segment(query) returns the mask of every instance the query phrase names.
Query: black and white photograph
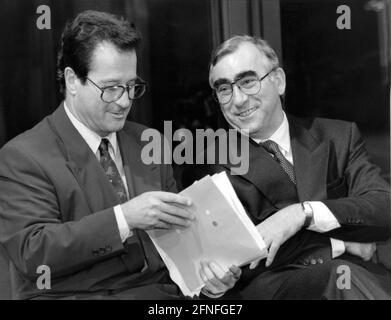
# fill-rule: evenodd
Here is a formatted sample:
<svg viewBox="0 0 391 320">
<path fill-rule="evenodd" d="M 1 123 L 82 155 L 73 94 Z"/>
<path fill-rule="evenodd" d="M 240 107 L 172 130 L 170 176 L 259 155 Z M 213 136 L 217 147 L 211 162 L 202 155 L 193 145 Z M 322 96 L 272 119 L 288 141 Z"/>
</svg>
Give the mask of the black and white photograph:
<svg viewBox="0 0 391 320">
<path fill-rule="evenodd" d="M 249 312 L 248 300 L 391 300 L 390 122 L 391 74 L 391 0 L 0 0 L 0 300 L 141 300 L 132 307 L 143 318 L 174 317 L 178 319 L 227 316 L 239 319 Z"/>
</svg>

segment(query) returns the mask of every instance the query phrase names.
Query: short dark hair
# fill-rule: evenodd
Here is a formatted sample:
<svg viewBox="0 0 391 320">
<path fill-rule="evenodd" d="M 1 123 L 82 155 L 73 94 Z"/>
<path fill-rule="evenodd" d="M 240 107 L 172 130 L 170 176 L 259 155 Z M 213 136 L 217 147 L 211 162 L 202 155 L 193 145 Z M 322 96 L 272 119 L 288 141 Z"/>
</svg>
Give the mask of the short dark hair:
<svg viewBox="0 0 391 320">
<path fill-rule="evenodd" d="M 57 61 L 57 75 L 60 85 L 60 90 L 65 96 L 65 86 L 64 71 L 66 67 L 72 68 L 77 76 L 81 79 L 82 83 L 84 84 L 90 68 L 92 54 L 97 45 L 103 41 L 107 41 L 113 44 L 120 51 L 136 50 L 141 40 L 141 34 L 126 19 L 104 12 L 88 10 L 79 14 L 72 20 L 67 22 L 61 37 L 61 43 Z"/>
<path fill-rule="evenodd" d="M 217 64 L 217 62 L 225 56 L 232 53 L 236 51 L 242 43 L 248 42 L 253 44 L 257 47 L 260 52 L 264 54 L 271 64 L 271 68 L 279 68 L 279 60 L 277 55 L 275 52 L 265 40 L 260 38 L 246 35 L 235 35 L 222 43 L 213 51 L 211 57 L 209 67 L 211 72 L 213 67 Z M 211 81 L 210 72 L 209 80 L 211 86 Z"/>
</svg>

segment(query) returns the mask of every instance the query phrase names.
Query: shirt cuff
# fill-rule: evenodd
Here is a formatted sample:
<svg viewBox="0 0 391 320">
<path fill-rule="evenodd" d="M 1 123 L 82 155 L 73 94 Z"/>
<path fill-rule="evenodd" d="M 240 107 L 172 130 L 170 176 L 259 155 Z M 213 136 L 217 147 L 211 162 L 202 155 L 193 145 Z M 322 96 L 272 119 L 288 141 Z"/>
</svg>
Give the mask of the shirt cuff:
<svg viewBox="0 0 391 320">
<path fill-rule="evenodd" d="M 124 243 L 128 237 L 132 236 L 133 234 L 128 225 L 124 216 L 122 209 L 120 205 L 118 205 L 114 207 L 114 211 L 118 227 L 120 235 L 121 241 Z"/>
<path fill-rule="evenodd" d="M 332 257 L 333 259 L 338 257 L 345 253 L 345 246 L 344 241 L 332 238 L 330 238 L 332 250 Z"/>
<path fill-rule="evenodd" d="M 225 292 L 217 294 L 214 294 L 210 292 L 203 288 L 205 288 L 204 286 L 201 291 L 202 294 L 210 298 L 216 299 L 222 297 L 225 293 Z"/>
<path fill-rule="evenodd" d="M 309 203 L 313 210 L 313 223 L 308 227 L 308 231 L 309 230 L 322 233 L 341 227 L 338 221 L 333 214 L 325 204 L 319 201 L 310 201 Z"/>
</svg>

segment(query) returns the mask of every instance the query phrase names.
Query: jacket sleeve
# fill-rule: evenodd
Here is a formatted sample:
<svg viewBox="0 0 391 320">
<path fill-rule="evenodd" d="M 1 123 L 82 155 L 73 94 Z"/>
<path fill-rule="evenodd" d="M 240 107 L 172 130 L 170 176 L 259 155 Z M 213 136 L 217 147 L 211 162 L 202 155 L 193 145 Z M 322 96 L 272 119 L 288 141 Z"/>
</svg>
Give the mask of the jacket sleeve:
<svg viewBox="0 0 391 320">
<path fill-rule="evenodd" d="M 363 140 L 356 125 L 353 122 L 351 125 L 347 159 L 342 181 L 339 185 L 334 187 L 333 192 L 339 192 L 346 193 L 341 197 L 329 198 L 323 202 L 331 211 L 337 219 L 342 228 L 335 229 L 325 234 L 331 237 L 347 241 L 366 242 L 382 241 L 389 238 L 391 225 L 390 216 L 390 190 L 389 186 L 380 176 L 380 170 L 376 165 L 372 164 Z"/>
<path fill-rule="evenodd" d="M 32 158 L 27 152 L 18 146 L 9 145 L 0 150 L 0 240 L 18 271 L 33 281 L 38 276 L 37 269 L 40 265 L 49 265 L 52 278 L 76 272 L 111 256 L 124 249 L 118 230 L 113 209 L 111 208 L 88 215 L 78 221 L 64 221 L 59 208 L 56 192 L 52 183 L 36 159 Z"/>
</svg>

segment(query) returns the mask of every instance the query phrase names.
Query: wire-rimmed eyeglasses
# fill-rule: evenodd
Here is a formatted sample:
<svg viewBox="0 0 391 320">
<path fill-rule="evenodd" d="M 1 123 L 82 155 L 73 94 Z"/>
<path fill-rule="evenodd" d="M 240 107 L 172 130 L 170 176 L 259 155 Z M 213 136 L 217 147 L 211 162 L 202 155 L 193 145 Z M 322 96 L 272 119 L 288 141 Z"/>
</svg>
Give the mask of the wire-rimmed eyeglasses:
<svg viewBox="0 0 391 320">
<path fill-rule="evenodd" d="M 248 75 L 236 80 L 231 82 L 227 81 L 219 85 L 214 89 L 214 93 L 215 97 L 220 104 L 226 104 L 230 102 L 232 98 L 233 94 L 233 86 L 236 85 L 240 91 L 247 95 L 255 95 L 259 93 L 261 89 L 261 82 L 270 74 L 278 68 L 274 68 L 266 74 L 260 78 L 255 75 Z"/>
</svg>

